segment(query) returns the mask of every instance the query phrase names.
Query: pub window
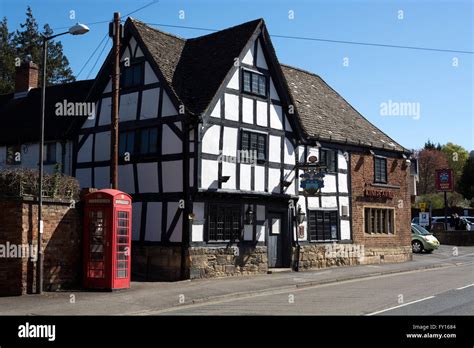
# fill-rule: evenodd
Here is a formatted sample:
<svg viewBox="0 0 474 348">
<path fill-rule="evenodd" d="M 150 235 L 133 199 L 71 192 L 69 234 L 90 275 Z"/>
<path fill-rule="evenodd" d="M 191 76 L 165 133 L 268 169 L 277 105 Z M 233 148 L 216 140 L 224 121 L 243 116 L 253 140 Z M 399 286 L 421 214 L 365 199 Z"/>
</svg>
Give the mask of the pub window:
<svg viewBox="0 0 474 348">
<path fill-rule="evenodd" d="M 308 221 L 309 239 L 312 241 L 329 241 L 338 239 L 338 217 L 337 210 L 333 210 L 329 211 L 325 210 L 315 210 L 313 211 L 309 211 L 308 216 Z"/>
<path fill-rule="evenodd" d="M 44 162 L 47 163 L 56 163 L 56 143 L 54 142 L 50 143 L 46 143 L 44 146 Z"/>
<path fill-rule="evenodd" d="M 148 128 L 140 130 L 140 154 L 155 154 L 157 151 L 157 128 Z"/>
<path fill-rule="evenodd" d="M 337 170 L 337 152 L 332 150 L 320 149 L 320 163 L 322 166 L 326 166 L 328 172 L 336 172 Z"/>
<path fill-rule="evenodd" d="M 243 80 L 243 92 L 249 93 L 265 97 L 267 96 L 266 81 L 266 76 L 258 73 L 246 70 L 242 70 L 243 77 L 242 82 Z"/>
<path fill-rule="evenodd" d="M 383 234 L 394 234 L 394 209 L 376 208 L 365 208 L 364 211 L 365 229 L 365 233 L 374 234 L 374 233 Z"/>
<path fill-rule="evenodd" d="M 378 157 L 374 157 L 374 179 L 375 183 L 387 183 L 387 162 L 386 158 Z"/>
<path fill-rule="evenodd" d="M 242 131 L 241 136 L 241 148 L 240 150 L 244 151 L 248 151 L 248 155 L 253 157 L 254 151 L 256 151 L 258 161 L 265 161 L 266 157 L 266 143 L 267 135 L 265 134 L 247 131 Z"/>
<path fill-rule="evenodd" d="M 241 221 L 240 223 L 241 218 L 240 205 L 234 205 L 212 204 L 209 206 L 208 221 L 208 233 L 207 240 L 212 241 L 219 242 L 232 241 L 240 239 Z"/>
<path fill-rule="evenodd" d="M 124 66 L 122 70 L 121 76 L 121 80 L 120 84 L 122 88 L 135 87 L 133 86 L 141 85 L 143 81 L 144 68 L 144 64 L 140 62 L 141 63 L 134 63 L 129 66 Z"/>
<path fill-rule="evenodd" d="M 124 156 L 126 152 L 127 153 L 131 155 L 135 154 L 134 153 L 135 133 L 135 131 L 124 131 L 126 132 L 121 132 L 119 136 L 119 156 Z"/>
<path fill-rule="evenodd" d="M 21 164 L 21 145 L 14 145 L 10 146 L 7 146 L 6 149 L 7 153 L 6 160 L 6 164 L 11 165 L 17 165 Z"/>
</svg>

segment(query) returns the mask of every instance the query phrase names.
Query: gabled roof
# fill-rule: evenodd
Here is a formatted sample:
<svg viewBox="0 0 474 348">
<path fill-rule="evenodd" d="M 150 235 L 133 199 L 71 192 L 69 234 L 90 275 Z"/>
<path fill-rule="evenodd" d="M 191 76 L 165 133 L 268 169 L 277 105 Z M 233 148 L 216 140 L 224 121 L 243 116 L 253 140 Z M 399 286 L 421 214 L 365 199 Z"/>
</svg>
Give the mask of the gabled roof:
<svg viewBox="0 0 474 348">
<path fill-rule="evenodd" d="M 258 19 L 210 34 L 190 39 L 185 39 L 160 31 L 134 19 L 130 19 L 126 21 L 134 26 L 176 97 L 192 114 L 199 115 L 205 111 L 214 96 L 234 63 L 234 59 L 239 56 L 253 34 L 264 20 Z"/>
<path fill-rule="evenodd" d="M 283 72 L 303 129 L 308 137 L 316 140 L 343 143 L 360 146 L 403 152 L 408 151 L 367 120 L 321 78 L 317 75 L 291 66 L 281 64 Z"/>
<path fill-rule="evenodd" d="M 13 93 L 2 95 L 0 97 L 0 144 L 19 144 L 29 142 L 35 142 L 39 141 L 41 110 L 40 104 L 41 88 L 36 88 L 30 90 L 26 96 L 15 98 Z M 87 117 L 69 116 L 56 116 L 55 111 L 55 104 L 67 100 L 67 102 L 83 102 L 86 98 L 93 84 L 94 80 L 84 80 L 60 85 L 46 87 L 45 121 L 45 140 L 54 140 L 71 139 Z"/>
</svg>

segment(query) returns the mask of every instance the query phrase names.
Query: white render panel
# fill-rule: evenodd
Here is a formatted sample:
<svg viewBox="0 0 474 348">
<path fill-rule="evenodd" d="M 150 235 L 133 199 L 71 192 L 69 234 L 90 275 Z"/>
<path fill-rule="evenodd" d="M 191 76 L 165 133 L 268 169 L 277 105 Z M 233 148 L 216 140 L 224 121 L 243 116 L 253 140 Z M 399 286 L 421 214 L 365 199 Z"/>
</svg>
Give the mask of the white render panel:
<svg viewBox="0 0 474 348">
<path fill-rule="evenodd" d="M 118 168 L 118 180 L 119 190 L 123 191 L 127 193 L 131 194 L 135 193 L 134 182 L 133 164 L 129 164 L 127 165 L 119 165 Z"/>
<path fill-rule="evenodd" d="M 306 208 L 311 209 L 320 208 L 319 201 L 319 197 L 314 197 L 312 196 L 307 198 L 308 202 L 308 207 Z"/>
<path fill-rule="evenodd" d="M 264 166 L 256 165 L 255 168 L 255 191 L 265 192 L 265 168 Z"/>
<path fill-rule="evenodd" d="M 257 225 L 256 228 L 256 237 L 257 241 L 265 241 L 265 225 Z"/>
<path fill-rule="evenodd" d="M 126 61 L 130 61 L 131 57 L 130 51 L 128 45 L 127 46 L 124 51 L 122 55 L 120 60 L 122 64 L 123 63 Z M 133 51 L 132 52 L 133 54 Z"/>
<path fill-rule="evenodd" d="M 218 186 L 218 162 L 213 160 L 207 160 L 203 159 L 201 162 L 202 164 L 201 171 L 202 169 L 201 176 L 201 187 L 204 188 L 217 188 Z"/>
<path fill-rule="evenodd" d="M 109 79 L 107 84 L 103 92 L 104 93 L 108 93 L 112 91 L 112 83 L 111 79 Z"/>
<path fill-rule="evenodd" d="M 273 82 L 271 78 L 270 81 L 270 95 L 271 99 L 276 100 L 280 100 L 278 94 L 276 90 Z"/>
<path fill-rule="evenodd" d="M 204 214 L 205 208 L 205 203 L 203 202 L 196 202 L 194 203 L 193 204 L 193 212 L 195 215 L 195 221 L 201 221 L 205 218 Z"/>
<path fill-rule="evenodd" d="M 323 196 L 322 199 L 322 208 L 337 208 L 337 196 Z"/>
<path fill-rule="evenodd" d="M 225 189 L 236 189 L 236 165 L 235 163 L 223 162 L 222 165 L 222 176 L 230 176 L 229 180 L 226 182 L 222 182 L 222 188 Z"/>
<path fill-rule="evenodd" d="M 271 162 L 275 162 L 280 163 L 281 161 L 281 137 L 277 136 L 270 135 L 269 138 L 269 161 Z"/>
<path fill-rule="evenodd" d="M 100 113 L 99 106 L 99 102 L 96 102 L 95 105 L 95 115 L 92 117 L 89 116 L 84 122 L 81 128 L 88 128 L 95 127 L 96 119 Z"/>
<path fill-rule="evenodd" d="M 338 174 L 339 188 L 339 192 L 344 193 L 348 193 L 348 181 L 347 183 L 348 176 L 347 174 L 339 173 Z"/>
<path fill-rule="evenodd" d="M 84 162 L 91 162 L 92 160 L 92 154 L 93 134 L 89 134 L 83 145 L 81 147 L 78 152 L 77 158 L 77 162 L 79 163 Z"/>
<path fill-rule="evenodd" d="M 145 62 L 145 74 L 144 83 L 147 84 L 155 83 L 159 81 L 149 63 L 147 62 Z"/>
<path fill-rule="evenodd" d="M 181 211 L 181 213 L 177 223 L 169 238 L 170 242 L 181 242 L 182 238 L 182 224 L 183 212 Z M 168 203 L 167 215 L 168 213 L 167 224 L 167 230 L 169 230 L 172 221 L 177 211 L 178 210 L 183 210 L 177 206 L 179 206 L 178 202 L 170 202 L 171 203 Z"/>
<path fill-rule="evenodd" d="M 140 235 L 141 217 L 141 211 L 142 203 L 140 202 L 135 202 L 137 203 L 132 203 L 132 240 L 136 241 L 140 239 Z"/>
<path fill-rule="evenodd" d="M 268 103 L 257 100 L 257 105 L 256 109 L 257 115 L 256 119 L 257 125 L 265 127 L 269 126 L 268 125 L 268 117 L 267 104 Z"/>
<path fill-rule="evenodd" d="M 280 169 L 270 168 L 269 169 L 268 179 L 269 181 L 269 186 L 268 188 L 269 192 L 280 193 Z"/>
<path fill-rule="evenodd" d="M 239 98 L 237 95 L 229 94 L 225 94 L 225 111 L 224 115 L 226 119 L 237 121 L 239 120 Z"/>
<path fill-rule="evenodd" d="M 142 100 L 140 114 L 140 120 L 146 119 L 155 118 L 158 116 L 158 108 L 159 96 L 160 88 L 155 88 L 153 89 L 145 90 L 142 94 Z"/>
<path fill-rule="evenodd" d="M 348 216 L 350 215 L 349 206 L 349 197 L 345 197 L 340 196 L 339 198 L 339 202 L 340 210 L 339 214 L 342 216 L 342 206 L 346 206 L 348 207 L 347 212 L 348 212 Z"/>
<path fill-rule="evenodd" d="M 90 168 L 82 168 L 76 170 L 76 178 L 79 182 L 80 183 L 80 187 L 83 188 L 92 187 L 91 174 L 92 169 Z"/>
<path fill-rule="evenodd" d="M 264 69 L 268 69 L 268 67 L 263 53 L 261 43 L 260 45 L 260 40 L 258 40 L 257 45 L 257 67 L 263 68 Z"/>
<path fill-rule="evenodd" d="M 142 51 L 140 47 L 138 47 L 135 54 L 135 58 L 138 58 L 144 56 Z"/>
<path fill-rule="evenodd" d="M 284 118 L 285 120 L 285 130 L 289 132 L 292 132 L 293 131 L 287 115 L 286 114 Z"/>
<path fill-rule="evenodd" d="M 305 198 L 304 196 L 300 196 L 296 207 L 300 206 L 303 212 L 307 213 L 306 206 Z M 304 226 L 304 234 L 303 236 L 298 238 L 300 240 L 307 240 L 307 216 L 305 220 L 300 226 L 302 225 Z M 298 229 L 299 227 L 299 226 L 297 227 Z"/>
<path fill-rule="evenodd" d="M 218 99 L 210 115 L 210 116 L 218 118 L 222 117 L 221 116 L 221 103 L 220 99 Z"/>
<path fill-rule="evenodd" d="M 170 99 L 167 93 L 164 90 L 163 94 L 162 109 L 162 117 L 171 116 L 177 115 L 178 113 L 176 109 Z"/>
<path fill-rule="evenodd" d="M 242 190 L 246 190 L 250 191 L 251 189 L 251 165 L 247 164 L 241 164 L 240 167 L 240 189 Z"/>
<path fill-rule="evenodd" d="M 107 132 L 103 132 L 95 133 L 95 152 L 94 150 L 95 157 L 95 161 L 105 161 L 110 160 L 110 131 L 105 131 Z"/>
<path fill-rule="evenodd" d="M 348 164 L 343 154 L 343 152 L 339 151 L 338 150 L 338 155 L 337 164 L 339 169 L 342 169 L 347 170 L 348 168 Z"/>
<path fill-rule="evenodd" d="M 183 147 L 182 142 L 175 133 L 168 125 L 164 124 L 163 126 L 162 139 L 162 153 L 165 154 L 169 154 L 182 153 L 183 151 Z"/>
<path fill-rule="evenodd" d="M 250 65 L 253 65 L 254 63 L 254 58 L 253 60 L 254 52 L 254 45 L 252 44 L 248 51 L 246 53 L 243 59 L 242 58 L 242 63 Z"/>
<path fill-rule="evenodd" d="M 202 153 L 219 154 L 219 150 L 220 130 L 220 126 L 214 125 L 212 125 L 204 134 L 202 140 Z"/>
<path fill-rule="evenodd" d="M 119 118 L 120 122 L 132 120 L 136 120 L 137 111 L 138 97 L 138 92 L 133 93 L 123 94 L 120 96 L 119 111 Z"/>
<path fill-rule="evenodd" d="M 279 106 L 271 104 L 270 107 L 270 127 L 274 129 L 278 129 L 282 130 L 283 128 L 283 121 L 282 108 Z"/>
<path fill-rule="evenodd" d="M 158 171 L 156 162 L 151 162 L 149 163 L 138 163 L 137 166 L 138 184 L 138 188 L 140 193 L 155 193 L 159 192 L 158 182 Z"/>
<path fill-rule="evenodd" d="M 161 234 L 162 230 L 161 226 L 162 210 L 162 202 L 148 202 L 147 205 L 146 228 L 145 233 L 145 241 L 161 241 Z"/>
<path fill-rule="evenodd" d="M 246 241 L 250 241 L 253 240 L 253 225 L 249 225 L 245 224 L 244 227 L 244 238 L 242 238 Z"/>
<path fill-rule="evenodd" d="M 223 147 L 222 151 L 223 155 L 236 156 L 237 154 L 237 149 L 238 129 L 236 128 L 228 127 L 224 127 L 223 134 Z"/>
<path fill-rule="evenodd" d="M 234 72 L 227 86 L 230 90 L 231 89 L 239 90 L 239 75 L 240 70 L 237 68 Z"/>
<path fill-rule="evenodd" d="M 263 205 L 257 205 L 256 214 L 256 220 L 261 221 L 265 220 L 266 216 L 265 215 L 265 206 Z"/>
<path fill-rule="evenodd" d="M 284 176 L 283 180 L 291 182 L 291 185 L 287 187 L 283 187 L 284 193 L 290 194 L 293 195 L 295 194 L 295 171 L 293 170 L 284 169 Z"/>
<path fill-rule="evenodd" d="M 131 56 L 134 56 L 134 54 L 137 43 L 134 37 L 132 36 L 129 42 L 129 45 L 131 49 Z"/>
<path fill-rule="evenodd" d="M 284 163 L 287 164 L 295 164 L 295 150 L 293 145 L 289 139 L 285 137 L 284 152 Z"/>
<path fill-rule="evenodd" d="M 95 167 L 94 170 L 94 186 L 99 189 L 105 189 L 110 188 L 110 170 L 109 166 L 105 166 L 107 167 Z"/>
<path fill-rule="evenodd" d="M 196 242 L 200 242 L 204 241 L 204 225 L 200 224 L 193 224 L 192 227 L 192 232 L 191 241 Z"/>
<path fill-rule="evenodd" d="M 299 145 L 298 148 L 298 160 L 300 163 L 304 163 L 306 162 L 305 153 L 305 146 L 303 145 Z"/>
<path fill-rule="evenodd" d="M 109 125 L 111 121 L 111 110 L 112 102 L 110 97 L 102 99 L 100 111 L 99 116 L 99 125 Z M 95 120 L 91 122 L 95 123 Z"/>
<path fill-rule="evenodd" d="M 340 227 L 341 231 L 340 236 L 341 234 L 341 240 L 346 240 L 350 239 L 350 221 L 345 220 L 341 220 L 340 223 Z"/>
<path fill-rule="evenodd" d="M 162 173 L 163 177 L 159 179 L 161 179 L 163 184 L 163 192 L 182 192 L 183 188 L 182 167 L 182 160 L 177 161 L 162 161 Z"/>
<path fill-rule="evenodd" d="M 321 192 L 326 193 L 335 193 L 336 191 L 336 175 L 334 174 L 326 174 L 323 180 L 324 182 L 324 187 L 321 188 Z"/>
<path fill-rule="evenodd" d="M 242 99 L 242 121 L 246 123 L 253 124 L 254 116 L 253 99 L 252 99 L 244 97 Z"/>
</svg>

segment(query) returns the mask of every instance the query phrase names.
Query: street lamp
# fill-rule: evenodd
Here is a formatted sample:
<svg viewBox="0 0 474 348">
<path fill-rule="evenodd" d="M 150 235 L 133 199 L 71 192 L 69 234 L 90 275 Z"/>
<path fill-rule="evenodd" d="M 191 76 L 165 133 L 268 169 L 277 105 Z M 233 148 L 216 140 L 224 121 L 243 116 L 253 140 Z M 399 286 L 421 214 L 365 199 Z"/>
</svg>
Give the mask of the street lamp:
<svg viewBox="0 0 474 348">
<path fill-rule="evenodd" d="M 78 23 L 73 26 L 66 32 L 65 32 L 50 36 L 42 36 L 43 41 L 42 48 L 43 61 L 42 68 L 41 106 L 40 136 L 39 159 L 38 192 L 38 240 L 37 245 L 38 249 L 37 270 L 37 282 L 36 286 L 38 295 L 42 293 L 43 273 L 43 262 L 42 239 L 43 230 L 42 209 L 43 178 L 44 138 L 45 103 L 46 83 L 46 73 L 47 51 L 47 42 L 52 39 L 65 34 L 80 35 L 87 33 L 89 29 L 86 25 Z"/>
</svg>

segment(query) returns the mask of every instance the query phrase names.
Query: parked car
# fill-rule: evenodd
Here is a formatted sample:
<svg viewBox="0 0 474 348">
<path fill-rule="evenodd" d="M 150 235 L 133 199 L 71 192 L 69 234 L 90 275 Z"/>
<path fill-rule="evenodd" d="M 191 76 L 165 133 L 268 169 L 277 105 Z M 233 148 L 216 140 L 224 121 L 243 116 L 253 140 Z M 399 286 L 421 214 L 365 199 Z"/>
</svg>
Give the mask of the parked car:
<svg viewBox="0 0 474 348">
<path fill-rule="evenodd" d="M 458 230 L 474 231 L 474 217 L 466 216 L 459 216 L 459 225 L 457 229 Z M 431 230 L 444 230 L 445 216 L 433 216 L 431 219 Z M 447 222 L 448 231 L 452 231 L 456 230 L 455 226 L 453 224 L 452 218 L 448 215 Z M 419 225 L 419 217 L 414 217 L 411 222 L 414 224 Z"/>
<path fill-rule="evenodd" d="M 424 228 L 416 224 L 411 223 L 412 239 L 412 251 L 415 253 L 420 253 L 424 251 L 429 253 L 438 248 L 440 244 L 437 238 L 431 233 Z"/>
</svg>

